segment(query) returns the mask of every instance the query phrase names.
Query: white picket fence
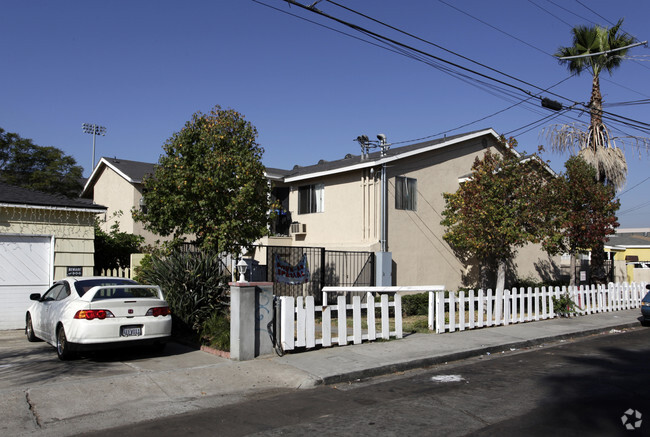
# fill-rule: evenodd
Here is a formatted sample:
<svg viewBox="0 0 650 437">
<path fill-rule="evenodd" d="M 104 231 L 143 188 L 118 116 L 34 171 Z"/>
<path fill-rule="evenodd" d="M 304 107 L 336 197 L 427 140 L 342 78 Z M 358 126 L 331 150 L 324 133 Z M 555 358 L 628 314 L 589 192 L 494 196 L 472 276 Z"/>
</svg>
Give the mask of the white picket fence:
<svg viewBox="0 0 650 437">
<path fill-rule="evenodd" d="M 365 302 L 363 303 L 360 295 L 352 295 L 351 304 L 347 304 L 345 295 L 337 296 L 337 305 L 314 305 L 314 296 L 300 297 L 280 297 L 280 340 L 283 351 L 292 350 L 298 347 L 313 348 L 317 346 L 329 347 L 334 345 L 359 344 L 363 341 L 373 341 L 379 339 L 402 338 L 402 312 L 400 291 L 430 292 L 445 289 L 442 285 L 427 287 L 323 287 L 323 303 L 328 302 L 327 293 L 365 293 Z M 376 316 L 376 309 L 380 309 L 379 321 Z M 351 315 L 352 327 L 347 326 Z M 393 329 L 390 328 L 390 319 L 393 319 Z M 389 315 L 393 307 L 393 318 Z M 376 298 L 374 293 L 379 293 L 379 299 Z M 390 295 L 394 296 L 392 300 L 388 299 Z"/>
<path fill-rule="evenodd" d="M 131 270 L 128 268 L 118 268 L 114 269 L 102 269 L 99 274 L 99 276 L 106 277 L 114 277 L 127 278 L 131 278 Z"/>
<path fill-rule="evenodd" d="M 607 286 L 575 287 L 548 287 L 506 290 L 501 291 L 483 290 L 453 293 L 445 297 L 445 292 L 429 292 L 429 328 L 437 333 L 451 332 L 484 327 L 512 324 L 546 319 L 556 317 L 553 307 L 553 297 L 558 298 L 566 292 L 577 305 L 575 309 L 577 315 L 584 315 L 609 311 L 615 311 L 640 307 L 641 301 L 647 292 L 645 283 L 617 284 L 612 283 Z"/>
</svg>

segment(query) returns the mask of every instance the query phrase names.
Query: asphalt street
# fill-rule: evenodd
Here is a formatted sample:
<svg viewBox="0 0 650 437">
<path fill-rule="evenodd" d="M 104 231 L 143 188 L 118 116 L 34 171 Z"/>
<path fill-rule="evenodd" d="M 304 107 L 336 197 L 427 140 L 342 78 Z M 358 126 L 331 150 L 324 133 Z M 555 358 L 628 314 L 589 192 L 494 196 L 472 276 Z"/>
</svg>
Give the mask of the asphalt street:
<svg viewBox="0 0 650 437">
<path fill-rule="evenodd" d="M 182 435 L 205 436 L 284 435 L 295 436 L 313 434 L 338 436 L 374 434 L 384 436 L 422 435 L 461 436 L 526 435 L 535 436 L 590 435 L 650 435 L 650 371 L 650 329 L 640 327 L 613 331 L 573 340 L 564 340 L 517 350 L 510 350 L 382 377 L 250 399 L 236 404 L 168 417 L 133 425 L 81 434 L 91 436 L 173 436 Z"/>
</svg>

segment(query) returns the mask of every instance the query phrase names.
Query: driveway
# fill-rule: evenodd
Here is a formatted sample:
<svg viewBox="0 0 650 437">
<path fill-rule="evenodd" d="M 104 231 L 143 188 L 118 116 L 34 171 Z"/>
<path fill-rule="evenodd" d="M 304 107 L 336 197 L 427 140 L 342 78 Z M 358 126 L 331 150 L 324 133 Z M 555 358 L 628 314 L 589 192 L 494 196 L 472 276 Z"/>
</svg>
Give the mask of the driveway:
<svg viewBox="0 0 650 437">
<path fill-rule="evenodd" d="M 59 360 L 53 347 L 44 342 L 29 343 L 22 331 L 0 331 L 0 409 L 3 413 L 3 419 L 0 423 L 0 435 L 21 436 L 44 432 L 49 435 L 73 435 L 88 431 L 89 425 L 95 429 L 109 428 L 155 418 L 238 402 L 250 396 L 276 392 L 280 389 L 296 389 L 303 381 L 292 367 L 262 359 L 245 362 L 237 362 L 171 342 L 162 354 L 138 349 L 127 349 L 93 354 L 71 361 L 63 362 Z"/>
<path fill-rule="evenodd" d="M 27 389 L 36 385 L 52 384 L 132 374 L 139 372 L 156 372 L 210 365 L 226 361 L 222 358 L 198 351 L 186 346 L 171 342 L 163 353 L 156 353 L 143 349 L 122 349 L 92 353 L 71 361 L 65 362 L 59 360 L 53 347 L 44 342 L 30 343 L 22 330 L 13 330 L 9 331 L 0 331 L 0 390 L 21 388 Z"/>
</svg>

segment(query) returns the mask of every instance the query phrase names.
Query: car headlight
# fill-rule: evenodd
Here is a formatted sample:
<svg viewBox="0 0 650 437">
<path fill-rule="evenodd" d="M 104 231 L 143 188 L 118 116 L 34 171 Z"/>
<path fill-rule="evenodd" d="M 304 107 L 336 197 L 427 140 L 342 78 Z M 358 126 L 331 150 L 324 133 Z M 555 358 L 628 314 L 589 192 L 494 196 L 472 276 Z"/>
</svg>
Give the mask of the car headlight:
<svg viewBox="0 0 650 437">
<path fill-rule="evenodd" d="M 646 307 L 650 307 L 650 302 L 643 301 L 641 304 L 642 306 Z"/>
</svg>

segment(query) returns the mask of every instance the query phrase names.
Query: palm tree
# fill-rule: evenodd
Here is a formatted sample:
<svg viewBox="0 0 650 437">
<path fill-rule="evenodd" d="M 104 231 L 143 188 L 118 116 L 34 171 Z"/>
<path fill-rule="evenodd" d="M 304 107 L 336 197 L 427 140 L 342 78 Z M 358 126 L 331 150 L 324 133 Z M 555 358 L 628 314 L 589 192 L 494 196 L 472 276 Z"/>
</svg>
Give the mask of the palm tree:
<svg viewBox="0 0 650 437">
<path fill-rule="evenodd" d="M 568 125 L 556 125 L 545 131 L 552 149 L 562 152 L 566 151 L 579 155 L 596 170 L 597 180 L 618 190 L 624 186 L 627 174 L 627 165 L 624 154 L 620 148 L 616 147 L 616 142 L 603 122 L 602 113 L 602 97 L 599 78 L 601 72 L 606 69 L 610 74 L 620 66 L 627 49 L 634 42 L 634 38 L 624 33 L 619 33 L 623 18 L 617 24 L 610 28 L 598 26 L 577 26 L 572 29 L 573 45 L 568 47 L 560 47 L 555 56 L 559 58 L 560 63 L 566 65 L 570 72 L 578 75 L 586 70 L 592 75 L 592 90 L 589 104 L 590 114 L 590 123 L 587 127 L 574 124 Z M 591 278 L 596 283 L 606 282 L 604 244 L 601 242 L 592 247 Z"/>
<path fill-rule="evenodd" d="M 586 127 L 574 124 L 568 125 L 556 125 L 546 129 L 546 135 L 552 148 L 561 152 L 567 151 L 580 155 L 597 170 L 597 179 L 606 184 L 611 184 L 618 190 L 624 185 L 627 174 L 627 165 L 624 154 L 616 145 L 616 141 L 610 134 L 602 119 L 602 97 L 599 78 L 601 71 L 606 70 L 611 74 L 620 65 L 629 45 L 633 44 L 634 38 L 624 33 L 618 33 L 624 19 L 620 19 L 616 25 L 610 28 L 598 26 L 577 26 L 572 29 L 573 45 L 568 47 L 560 47 L 555 56 L 559 58 L 559 62 L 566 65 L 569 71 L 578 75 L 586 70 L 592 74 L 592 90 L 589 104 L 590 114 L 590 124 Z"/>
</svg>

